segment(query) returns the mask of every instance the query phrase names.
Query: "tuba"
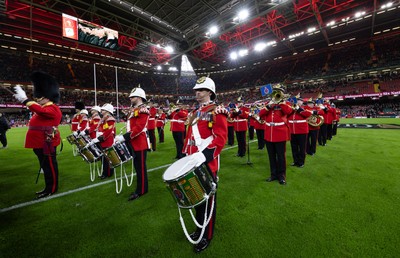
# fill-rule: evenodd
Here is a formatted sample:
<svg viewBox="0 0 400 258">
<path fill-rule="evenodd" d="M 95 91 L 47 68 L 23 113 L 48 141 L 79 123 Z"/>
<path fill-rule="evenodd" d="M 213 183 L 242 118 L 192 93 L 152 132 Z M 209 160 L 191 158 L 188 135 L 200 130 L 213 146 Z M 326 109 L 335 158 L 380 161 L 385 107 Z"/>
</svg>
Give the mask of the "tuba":
<svg viewBox="0 0 400 258">
<path fill-rule="evenodd" d="M 285 97 L 285 94 L 282 92 L 278 90 L 274 90 L 271 94 L 271 99 L 272 97 L 271 101 L 272 103 L 277 104 L 283 101 Z"/>
<path fill-rule="evenodd" d="M 310 126 L 317 127 L 321 126 L 324 122 L 324 120 L 323 116 L 319 115 L 314 115 L 315 114 L 311 115 L 311 116 L 307 118 L 307 122 Z"/>
</svg>

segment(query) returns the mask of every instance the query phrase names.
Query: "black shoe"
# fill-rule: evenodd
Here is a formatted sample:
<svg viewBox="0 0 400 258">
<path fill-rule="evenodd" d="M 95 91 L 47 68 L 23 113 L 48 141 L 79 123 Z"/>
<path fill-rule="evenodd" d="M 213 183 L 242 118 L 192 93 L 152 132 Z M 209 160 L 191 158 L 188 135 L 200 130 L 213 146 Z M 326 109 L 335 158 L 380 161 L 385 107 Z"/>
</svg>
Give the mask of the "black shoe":
<svg viewBox="0 0 400 258">
<path fill-rule="evenodd" d="M 35 198 L 37 199 L 41 199 L 49 196 L 53 193 L 43 192 L 45 193 L 40 194 Z"/>
<path fill-rule="evenodd" d="M 205 238 L 203 238 L 198 244 L 194 246 L 194 251 L 197 253 L 201 252 L 206 249 L 209 245 L 210 242 Z"/>
<path fill-rule="evenodd" d="M 191 239 L 195 241 L 199 239 L 200 235 L 201 234 L 197 231 L 195 231 L 190 234 Z"/>
<path fill-rule="evenodd" d="M 286 181 L 283 179 L 281 180 L 279 180 L 279 184 L 284 185 L 286 185 Z"/>
<path fill-rule="evenodd" d="M 277 179 L 270 177 L 269 178 L 265 180 L 268 182 L 271 182 L 277 180 Z"/>
<path fill-rule="evenodd" d="M 297 167 L 302 168 L 304 167 L 304 164 L 300 165 L 297 165 Z"/>
<path fill-rule="evenodd" d="M 104 175 L 103 175 L 99 177 L 101 180 L 106 179 L 108 177 Z"/>
<path fill-rule="evenodd" d="M 128 201 L 130 201 L 138 199 L 141 195 L 140 195 L 136 193 L 132 193 L 128 199 Z"/>
<path fill-rule="evenodd" d="M 298 164 L 296 163 L 291 163 L 290 167 L 291 166 L 298 166 Z"/>
<path fill-rule="evenodd" d="M 47 191 L 43 190 L 41 191 L 39 191 L 35 193 L 35 194 L 39 195 L 45 193 Z"/>
</svg>

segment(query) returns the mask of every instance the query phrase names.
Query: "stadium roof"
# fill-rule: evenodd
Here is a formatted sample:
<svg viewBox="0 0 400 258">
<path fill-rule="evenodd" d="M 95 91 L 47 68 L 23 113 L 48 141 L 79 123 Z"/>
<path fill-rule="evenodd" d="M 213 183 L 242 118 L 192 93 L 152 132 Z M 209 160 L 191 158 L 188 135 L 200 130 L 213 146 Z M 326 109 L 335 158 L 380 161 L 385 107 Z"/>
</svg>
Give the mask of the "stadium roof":
<svg viewBox="0 0 400 258">
<path fill-rule="evenodd" d="M 143 71 L 154 69 L 161 64 L 175 64 L 182 54 L 186 54 L 195 69 L 211 70 L 215 69 L 222 70 L 237 66 L 239 62 L 246 63 L 261 61 L 271 57 L 286 56 L 309 51 L 317 51 L 351 41 L 355 42 L 368 40 L 374 37 L 390 37 L 399 33 L 400 17 L 399 1 L 361 0 L 298 0 L 294 1 L 264 0 L 245 1 L 235 0 L 137 0 L 122 1 L 108 0 L 84 1 L 78 0 L 7 0 L 1 17 L 0 38 L 6 48 L 11 46 L 23 51 L 39 54 L 45 53 L 77 60 L 84 60 L 133 68 Z M 119 31 L 119 50 L 110 50 L 68 39 L 62 37 L 62 13 L 63 13 Z M 248 51 L 244 59 L 231 60 L 230 56 L 233 51 L 244 50 Z M 250 16 L 242 21 L 236 17 L 241 10 L 247 10 Z M 254 52 L 257 43 L 264 43 L 264 51 Z M 213 35 L 207 34 L 211 26 L 216 26 L 218 32 Z M 172 47 L 172 54 L 167 51 L 166 46 Z"/>
</svg>

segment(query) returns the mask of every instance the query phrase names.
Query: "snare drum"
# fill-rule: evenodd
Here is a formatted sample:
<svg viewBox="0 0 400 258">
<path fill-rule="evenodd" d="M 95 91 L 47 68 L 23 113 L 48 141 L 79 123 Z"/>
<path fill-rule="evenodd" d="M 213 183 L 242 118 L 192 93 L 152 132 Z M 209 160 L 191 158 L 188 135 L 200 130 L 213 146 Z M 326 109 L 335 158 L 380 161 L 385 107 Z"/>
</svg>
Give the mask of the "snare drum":
<svg viewBox="0 0 400 258">
<path fill-rule="evenodd" d="M 84 148 L 87 144 L 91 142 L 91 140 L 90 136 L 86 135 L 80 135 L 76 138 L 75 143 L 79 150 Z"/>
<path fill-rule="evenodd" d="M 86 162 L 91 163 L 92 163 L 96 161 L 103 156 L 103 152 L 101 150 L 96 144 L 92 145 L 86 146 L 79 150 L 80 155 L 81 155 Z"/>
<path fill-rule="evenodd" d="M 104 154 L 107 158 L 109 162 L 111 167 L 114 168 L 121 165 L 126 162 L 132 159 L 132 157 L 125 143 L 116 142 L 114 145 L 104 150 Z"/>
<path fill-rule="evenodd" d="M 202 203 L 206 200 L 206 195 L 214 194 L 216 184 L 209 167 L 204 163 L 198 167 L 194 167 L 196 162 L 191 156 L 186 156 L 173 163 L 163 174 L 163 179 L 171 193 L 180 208 L 192 208 Z"/>
<path fill-rule="evenodd" d="M 76 140 L 76 136 L 75 138 L 74 134 L 72 134 L 66 137 L 66 138 L 71 145 L 74 144 L 75 144 Z"/>
</svg>

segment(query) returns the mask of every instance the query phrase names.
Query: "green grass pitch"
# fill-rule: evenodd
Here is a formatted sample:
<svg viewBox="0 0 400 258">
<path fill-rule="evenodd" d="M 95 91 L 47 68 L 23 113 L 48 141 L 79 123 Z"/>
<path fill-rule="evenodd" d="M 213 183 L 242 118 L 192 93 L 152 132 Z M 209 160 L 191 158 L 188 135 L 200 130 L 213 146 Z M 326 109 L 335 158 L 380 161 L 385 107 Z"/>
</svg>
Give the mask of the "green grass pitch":
<svg viewBox="0 0 400 258">
<path fill-rule="evenodd" d="M 400 257 L 400 219 L 398 215 L 400 208 L 400 131 L 395 129 L 346 129 L 338 129 L 338 135 L 324 147 L 318 146 L 316 156 L 307 156 L 305 168 L 289 167 L 292 160 L 289 142 L 287 146 L 287 186 L 281 186 L 276 182 L 268 183 L 264 180 L 270 175 L 266 150 L 258 151 L 255 141 L 250 144 L 252 166 L 247 165 L 247 158 L 234 157 L 238 147 L 226 148 L 221 155 L 221 168 L 219 175 L 217 218 L 214 238 L 208 249 L 197 256 L 202 257 Z M 125 182 L 121 193 L 116 195 L 114 178 L 104 181 L 97 178 L 93 183 L 90 179 L 88 165 L 79 157 L 73 157 L 70 144 L 64 140 L 64 149 L 58 157 L 59 167 L 59 192 L 46 201 L 32 202 L 36 191 L 41 190 L 44 184 L 43 175 L 40 176 L 39 183 L 35 185 L 38 163 L 32 150 L 22 148 L 27 128 L 13 128 L 8 133 L 9 148 L 0 150 L 0 257 L 194 257 L 192 246 L 186 239 L 180 225 L 177 207 L 161 178 L 168 164 L 174 162 L 175 150 L 171 134 L 166 127 L 166 143 L 158 144 L 156 152 L 148 153 L 149 193 L 131 203 L 126 200 L 135 187 L 135 177 L 132 186 L 127 187 Z M 342 119 L 340 123 L 377 123 L 400 124 L 400 119 Z M 60 126 L 63 139 L 69 134 L 68 126 Z M 193 231 L 190 217 L 185 211 L 185 219 Z M 130 173 L 130 164 L 125 167 Z"/>
</svg>

